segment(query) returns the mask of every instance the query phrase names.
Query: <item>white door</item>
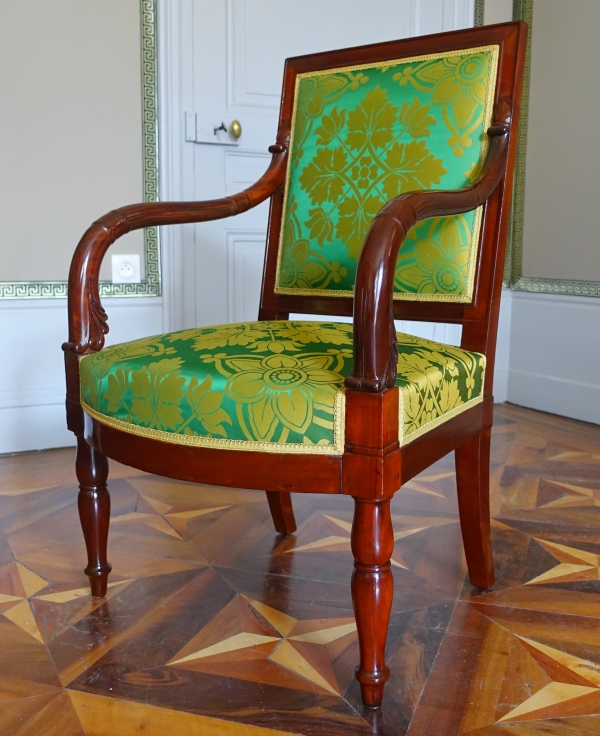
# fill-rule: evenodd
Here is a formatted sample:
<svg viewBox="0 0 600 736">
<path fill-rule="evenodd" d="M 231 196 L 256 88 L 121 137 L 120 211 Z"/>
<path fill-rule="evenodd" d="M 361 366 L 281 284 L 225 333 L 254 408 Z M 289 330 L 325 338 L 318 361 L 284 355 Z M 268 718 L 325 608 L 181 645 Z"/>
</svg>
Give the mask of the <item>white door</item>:
<svg viewBox="0 0 600 736">
<path fill-rule="evenodd" d="M 186 149 L 194 158 L 194 200 L 213 199 L 235 193 L 255 182 L 267 168 L 270 158 L 267 149 L 275 140 L 284 61 L 286 57 L 431 33 L 473 25 L 473 0 L 193 0 L 193 62 L 194 110 L 187 110 L 188 137 L 197 137 L 200 142 L 186 144 Z M 184 268 L 195 268 L 195 324 L 201 325 L 257 319 L 269 202 L 237 217 L 196 226 L 194 263 L 184 263 Z M 237 141 L 228 133 L 233 120 L 240 122 L 242 134 Z M 227 131 L 217 130 L 223 124 Z"/>
</svg>

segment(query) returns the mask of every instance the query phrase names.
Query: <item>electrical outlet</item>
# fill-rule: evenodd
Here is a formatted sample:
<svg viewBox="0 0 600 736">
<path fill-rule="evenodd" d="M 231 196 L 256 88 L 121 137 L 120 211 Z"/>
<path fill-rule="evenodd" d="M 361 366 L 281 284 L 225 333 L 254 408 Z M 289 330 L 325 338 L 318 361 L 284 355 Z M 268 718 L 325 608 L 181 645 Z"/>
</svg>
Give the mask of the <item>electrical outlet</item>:
<svg viewBox="0 0 600 736">
<path fill-rule="evenodd" d="M 141 280 L 141 271 L 140 258 L 139 254 L 130 254 L 126 255 L 120 254 L 113 254 L 111 257 L 112 273 L 112 283 L 139 283 Z"/>
</svg>

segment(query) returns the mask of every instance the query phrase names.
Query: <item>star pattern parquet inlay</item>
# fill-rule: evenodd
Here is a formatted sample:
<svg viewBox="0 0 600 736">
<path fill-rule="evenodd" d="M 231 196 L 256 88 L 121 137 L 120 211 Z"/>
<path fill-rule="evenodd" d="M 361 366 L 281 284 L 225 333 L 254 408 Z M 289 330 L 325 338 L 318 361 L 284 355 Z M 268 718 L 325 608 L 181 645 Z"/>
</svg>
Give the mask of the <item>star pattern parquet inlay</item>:
<svg viewBox="0 0 600 736">
<path fill-rule="evenodd" d="M 460 541 L 453 459 L 450 455 L 404 486 L 393 500 L 395 594 L 388 643 L 388 662 L 392 673 L 380 713 L 365 711 L 352 673 L 359 656 L 350 596 L 352 499 L 346 497 L 294 496 L 299 531 L 286 539 L 274 533 L 264 493 L 193 485 L 164 479 L 111 463 L 112 522 L 108 545 L 113 571 L 106 600 L 92 600 L 84 573 L 85 553 L 77 512 L 72 450 L 0 458 L 0 736 L 51 734 L 66 736 L 122 736 L 134 733 L 162 736 L 169 732 L 205 736 L 326 735 L 443 736 L 587 736 L 600 731 L 600 428 L 510 406 L 497 406 L 492 451 L 492 527 L 497 579 L 493 588 L 483 592 L 469 585 Z"/>
<path fill-rule="evenodd" d="M 342 650 L 355 639 L 356 625 L 353 617 L 307 621 L 299 621 L 283 612 L 245 596 L 237 596 L 189 642 L 182 648 L 168 664 L 188 669 L 285 687 L 315 691 L 308 683 L 335 695 L 340 695 L 339 686 L 332 668 L 327 646 L 336 643 L 336 649 Z M 281 672 L 280 667 L 301 678 L 292 678 Z"/>
</svg>

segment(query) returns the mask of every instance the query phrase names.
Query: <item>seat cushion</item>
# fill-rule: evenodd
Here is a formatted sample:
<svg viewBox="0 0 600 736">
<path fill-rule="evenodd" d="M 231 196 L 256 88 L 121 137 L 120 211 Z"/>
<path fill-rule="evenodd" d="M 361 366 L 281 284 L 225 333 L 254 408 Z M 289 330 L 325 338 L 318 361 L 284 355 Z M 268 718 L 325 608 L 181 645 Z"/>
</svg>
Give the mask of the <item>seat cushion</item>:
<svg viewBox="0 0 600 736">
<path fill-rule="evenodd" d="M 174 332 L 117 345 L 83 357 L 80 362 L 81 398 L 84 410 L 99 421 L 124 431 L 179 444 L 254 451 L 342 454 L 344 446 L 344 378 L 352 372 L 352 324 L 327 322 L 287 321 L 265 321 L 222 325 Z M 399 332 L 398 386 L 400 390 L 399 441 L 403 445 L 482 400 L 485 356 Z"/>
</svg>

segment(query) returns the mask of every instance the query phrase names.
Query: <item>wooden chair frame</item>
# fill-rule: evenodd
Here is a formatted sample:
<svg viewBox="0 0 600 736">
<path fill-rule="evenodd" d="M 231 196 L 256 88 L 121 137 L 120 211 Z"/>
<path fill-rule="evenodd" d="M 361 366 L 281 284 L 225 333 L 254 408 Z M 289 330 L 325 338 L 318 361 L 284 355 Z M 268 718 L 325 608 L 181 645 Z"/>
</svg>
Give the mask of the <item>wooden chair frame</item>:
<svg viewBox="0 0 600 736">
<path fill-rule="evenodd" d="M 97 220 L 84 235 L 75 252 L 69 276 L 69 341 L 64 344 L 67 381 L 67 424 L 77 437 L 76 471 L 80 484 L 79 509 L 88 555 L 87 573 L 94 597 L 105 596 L 110 565 L 107 560 L 107 540 L 110 509 L 107 456 L 145 471 L 186 481 L 265 490 L 277 532 L 289 534 L 296 530 L 290 492 L 352 495 L 356 503 L 350 543 L 356 564 L 351 583 L 361 659 L 356 671 L 366 706 L 379 707 L 389 671 L 383 660 L 394 586 L 389 562 L 394 544 L 389 502 L 400 486 L 449 452 L 455 450 L 460 521 L 471 583 L 488 588 L 494 581 L 489 518 L 489 452 L 493 408 L 492 385 L 505 244 L 507 237 L 527 28 L 522 22 L 498 25 L 288 59 L 285 66 L 282 106 L 276 143 L 269 149 L 274 158 L 261 180 L 240 194 L 208 202 L 146 203 L 120 208 Z M 288 319 L 290 312 L 354 316 L 354 358 L 352 375 L 346 379 L 346 446 L 342 456 L 314 455 L 308 464 L 304 455 L 237 451 L 236 462 L 231 462 L 231 451 L 171 444 L 126 433 L 86 416 L 80 404 L 79 357 L 102 348 L 108 320 L 99 299 L 99 270 L 106 251 L 115 240 L 131 230 L 162 225 L 200 222 L 228 217 L 250 209 L 270 197 L 271 205 L 259 320 Z M 373 221 L 359 259 L 354 298 L 276 294 L 276 267 L 296 74 L 492 44 L 500 47 L 494 114 L 487 157 L 476 183 L 462 191 L 406 193 L 389 201 Z M 395 385 L 397 353 L 394 318 L 462 324 L 462 348 L 485 354 L 487 362 L 483 402 L 440 425 L 401 448 L 398 439 L 398 389 Z M 467 212 L 483 204 L 484 210 L 473 300 L 470 304 L 393 301 L 394 267 L 405 235 L 419 219 Z"/>
</svg>

